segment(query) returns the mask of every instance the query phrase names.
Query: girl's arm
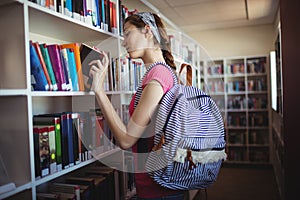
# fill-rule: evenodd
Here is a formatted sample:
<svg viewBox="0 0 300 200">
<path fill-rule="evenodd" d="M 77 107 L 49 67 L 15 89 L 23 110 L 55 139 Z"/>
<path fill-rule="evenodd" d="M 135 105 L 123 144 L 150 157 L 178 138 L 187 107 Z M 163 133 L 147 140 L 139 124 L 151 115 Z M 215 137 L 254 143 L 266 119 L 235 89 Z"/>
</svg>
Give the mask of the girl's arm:
<svg viewBox="0 0 300 200">
<path fill-rule="evenodd" d="M 106 121 L 114 136 L 117 141 L 122 149 L 126 149 L 132 147 L 142 135 L 150 123 L 151 118 L 155 111 L 160 100 L 163 95 L 163 91 L 162 87 L 158 82 L 154 80 L 150 81 L 144 89 L 141 96 L 139 103 L 136 107 L 127 125 L 126 126 L 116 112 L 113 106 L 105 93 L 103 85 L 107 71 L 108 63 L 107 54 L 102 62 L 99 60 L 92 61 L 90 64 L 92 65 L 90 72 L 90 74 L 93 78 L 92 88 L 95 92 L 96 97 L 97 101 Z"/>
</svg>

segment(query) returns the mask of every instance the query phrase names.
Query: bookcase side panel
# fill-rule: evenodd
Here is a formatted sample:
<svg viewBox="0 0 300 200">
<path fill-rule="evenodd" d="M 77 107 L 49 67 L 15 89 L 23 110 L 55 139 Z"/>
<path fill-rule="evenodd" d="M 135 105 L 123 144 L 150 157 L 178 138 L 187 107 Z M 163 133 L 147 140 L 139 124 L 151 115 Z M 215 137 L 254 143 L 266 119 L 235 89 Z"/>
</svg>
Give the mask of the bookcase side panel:
<svg viewBox="0 0 300 200">
<path fill-rule="evenodd" d="M 6 5 L 0 6 L 0 22 L 1 32 L 0 47 L 1 51 L 0 56 L 0 89 L 26 89 L 26 79 L 25 56 L 25 51 L 24 16 L 23 5 L 19 3 L 12 3 Z"/>
<path fill-rule="evenodd" d="M 17 187 L 25 184 L 31 181 L 30 165 L 29 144 L 28 124 L 27 105 L 27 100 L 26 96 L 8 96 L 0 98 L 0 108 L 1 112 L 0 119 L 0 125 L 1 129 L 0 138 L 0 150 L 1 154 L 9 179 L 16 184 Z"/>
</svg>

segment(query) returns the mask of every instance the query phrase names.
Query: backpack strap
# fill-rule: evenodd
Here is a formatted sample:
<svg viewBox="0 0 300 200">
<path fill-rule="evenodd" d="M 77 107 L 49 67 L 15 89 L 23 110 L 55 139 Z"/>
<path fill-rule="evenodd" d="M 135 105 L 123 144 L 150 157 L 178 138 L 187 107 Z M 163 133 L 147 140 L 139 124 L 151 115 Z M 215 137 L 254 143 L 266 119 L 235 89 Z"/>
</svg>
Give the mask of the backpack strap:
<svg viewBox="0 0 300 200">
<path fill-rule="evenodd" d="M 170 66 L 163 62 L 156 62 L 151 65 L 150 65 L 145 73 L 139 83 L 139 85 L 136 92 L 134 103 L 134 107 L 135 109 L 141 97 L 143 88 L 142 87 L 142 82 L 143 80 L 151 70 L 155 67 L 159 65 L 162 65 L 169 69 L 172 74 L 173 79 L 174 83 L 174 85 L 178 83 L 178 79 L 174 72 L 173 71 Z M 146 153 L 148 152 L 148 142 L 147 142 L 149 138 L 140 138 L 137 142 L 137 148 L 139 152 Z M 143 162 L 138 162 L 141 163 L 145 163 Z M 141 167 L 143 166 L 138 166 Z"/>
</svg>

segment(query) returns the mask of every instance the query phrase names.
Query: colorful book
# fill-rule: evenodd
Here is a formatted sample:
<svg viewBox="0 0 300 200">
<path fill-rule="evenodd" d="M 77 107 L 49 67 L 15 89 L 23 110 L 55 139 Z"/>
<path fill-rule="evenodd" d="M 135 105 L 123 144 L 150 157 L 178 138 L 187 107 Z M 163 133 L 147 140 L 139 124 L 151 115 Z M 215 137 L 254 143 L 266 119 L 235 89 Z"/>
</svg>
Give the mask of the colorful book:
<svg viewBox="0 0 300 200">
<path fill-rule="evenodd" d="M 84 85 L 82 72 L 82 68 L 80 56 L 80 47 L 78 43 L 70 43 L 66 44 L 63 44 L 62 43 L 61 48 L 69 48 L 73 50 L 75 58 L 77 74 L 78 78 L 79 89 L 80 91 L 84 91 Z"/>
<path fill-rule="evenodd" d="M 33 90 L 38 91 L 48 91 L 50 87 L 47 80 L 41 64 L 37 53 L 36 50 L 33 45 L 32 41 L 31 40 L 29 45 L 30 49 L 30 63 L 31 75 L 32 75 L 31 79 L 31 83 L 33 87 Z"/>
<path fill-rule="evenodd" d="M 71 78 L 69 62 L 68 59 L 67 50 L 65 47 L 64 49 L 60 49 L 60 52 L 62 64 L 64 74 L 66 82 L 66 89 L 67 91 L 71 91 L 72 89 L 72 82 Z"/>
<path fill-rule="evenodd" d="M 41 53 L 44 59 L 45 64 L 51 81 L 52 89 L 53 91 L 57 91 L 57 85 L 55 76 L 51 62 L 48 51 L 46 44 L 45 43 L 43 44 L 38 45 L 40 46 Z"/>
<path fill-rule="evenodd" d="M 47 80 L 49 86 L 49 90 L 53 90 L 53 87 L 51 81 L 46 65 L 42 54 L 41 51 L 40 47 L 38 42 L 35 42 L 31 44 L 34 46 L 34 47 L 36 51 L 42 67 L 44 73 Z"/>
<path fill-rule="evenodd" d="M 58 44 L 49 44 L 51 45 L 47 45 L 47 47 L 51 62 L 56 79 L 58 86 L 58 90 L 61 91 L 66 91 L 67 89 L 67 87 L 64 73 L 62 63 L 60 52 L 60 48 Z"/>
<path fill-rule="evenodd" d="M 72 85 L 72 90 L 75 91 L 79 91 L 78 77 L 77 75 L 76 64 L 75 57 L 73 49 L 69 48 L 66 48 L 68 57 L 69 67 L 71 79 Z"/>
</svg>

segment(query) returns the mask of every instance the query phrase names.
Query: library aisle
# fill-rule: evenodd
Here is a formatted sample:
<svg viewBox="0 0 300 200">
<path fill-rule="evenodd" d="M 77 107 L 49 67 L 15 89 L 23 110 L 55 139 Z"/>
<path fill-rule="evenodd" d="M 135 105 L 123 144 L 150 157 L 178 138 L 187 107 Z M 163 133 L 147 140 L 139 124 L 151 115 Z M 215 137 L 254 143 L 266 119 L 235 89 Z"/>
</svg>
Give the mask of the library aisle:
<svg viewBox="0 0 300 200">
<path fill-rule="evenodd" d="M 274 171 L 271 166 L 260 167 L 250 166 L 242 166 L 224 165 L 221 169 L 218 179 L 212 187 L 207 188 L 207 198 L 205 198 L 205 190 L 200 190 L 193 200 L 256 200 L 280 200 L 280 196 L 279 192 L 277 188 L 275 176 Z"/>
</svg>

